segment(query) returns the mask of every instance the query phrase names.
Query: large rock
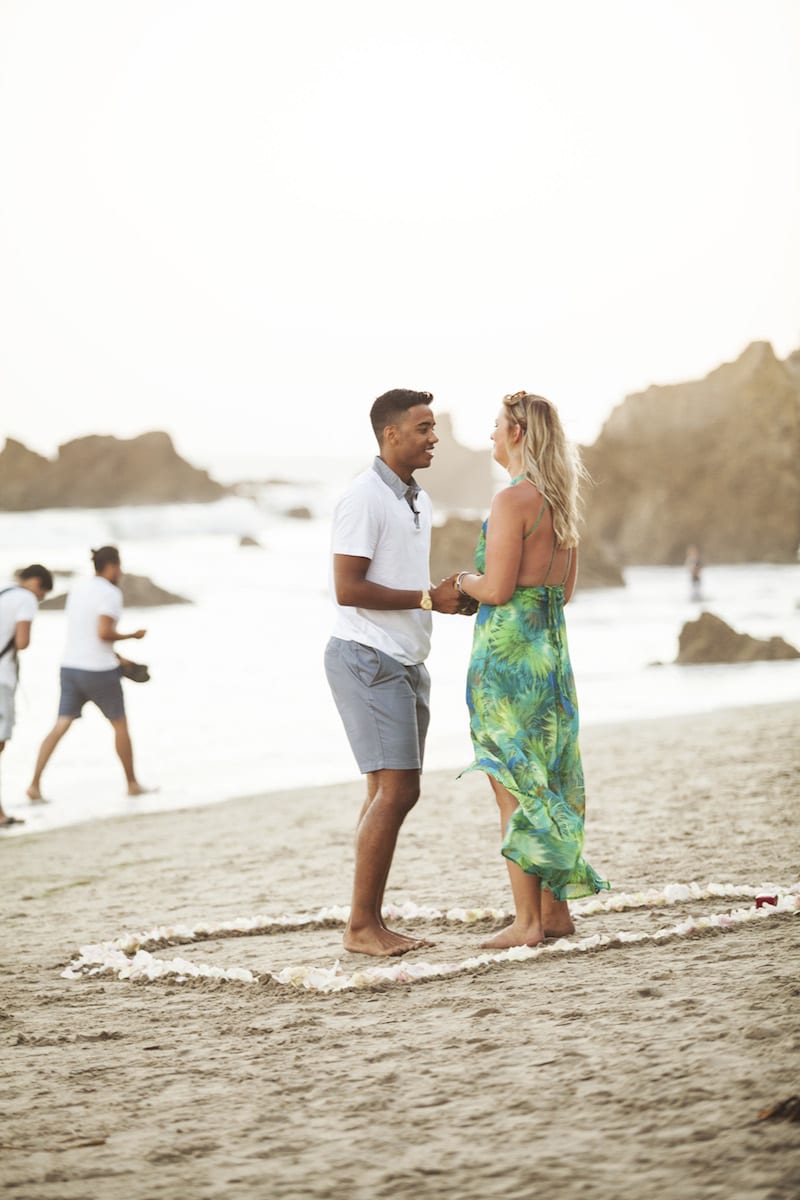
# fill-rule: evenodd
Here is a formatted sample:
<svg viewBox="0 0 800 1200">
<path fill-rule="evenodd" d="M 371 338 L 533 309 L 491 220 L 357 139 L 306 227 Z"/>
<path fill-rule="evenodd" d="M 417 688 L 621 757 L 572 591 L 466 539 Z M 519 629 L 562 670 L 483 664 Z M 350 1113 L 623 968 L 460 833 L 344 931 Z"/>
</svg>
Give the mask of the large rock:
<svg viewBox="0 0 800 1200">
<path fill-rule="evenodd" d="M 474 554 L 481 528 L 481 520 L 456 517 L 449 517 L 443 525 L 433 526 L 431 540 L 431 580 L 436 584 L 442 579 L 462 570 L 473 569 Z"/>
<path fill-rule="evenodd" d="M 442 525 L 433 527 L 431 545 L 431 578 L 434 584 L 460 570 L 472 569 L 475 549 L 481 529 L 481 521 L 450 516 Z M 584 589 L 624 586 L 624 581 L 619 564 L 607 547 L 581 540 L 577 588 Z"/>
<path fill-rule="evenodd" d="M 679 653 L 676 661 L 680 664 L 735 663 L 763 660 L 783 660 L 800 658 L 800 651 L 778 636 L 765 640 L 756 639 L 747 634 L 739 633 L 714 614 L 704 610 L 697 620 L 685 624 L 679 636 Z"/>
<path fill-rule="evenodd" d="M 434 505 L 440 511 L 466 510 L 481 513 L 487 512 L 495 490 L 492 466 L 492 456 L 490 450 L 473 450 L 463 446 L 455 439 L 450 414 L 436 412 L 436 434 L 439 440 L 435 450 L 433 462 L 430 467 L 417 473 L 416 478 L 425 491 L 430 495 Z"/>
<path fill-rule="evenodd" d="M 191 601 L 181 596 L 170 592 L 153 583 L 148 577 L 124 573 L 121 579 L 120 585 L 123 596 L 123 604 L 127 608 L 151 607 L 191 603 Z M 65 608 L 67 594 L 60 594 L 47 599 L 40 604 L 40 609 L 60 610 Z"/>
<path fill-rule="evenodd" d="M 594 445 L 583 450 L 585 461 L 597 485 L 587 496 L 587 541 L 612 545 L 625 563 L 682 564 L 688 544 L 698 544 L 706 562 L 794 561 L 800 540 L 800 362 L 796 353 L 782 363 L 766 341 L 750 345 L 736 362 L 723 365 L 699 381 L 655 388 L 630 396 L 610 415 Z"/>
<path fill-rule="evenodd" d="M 178 455 L 168 434 L 161 432 L 150 432 L 131 439 L 95 435 L 74 440 L 62 445 L 55 460 L 49 460 L 26 449 L 21 443 L 8 439 L 0 456 L 0 509 L 19 511 L 49 508 L 94 507 L 182 502 L 209 502 L 228 494 L 230 490 L 211 479 L 207 472 L 192 466 Z"/>
<path fill-rule="evenodd" d="M 602 542 L 592 540 L 586 533 L 581 539 L 579 551 L 579 563 L 576 590 L 624 587 L 625 582 L 619 560 L 615 552 Z"/>
</svg>

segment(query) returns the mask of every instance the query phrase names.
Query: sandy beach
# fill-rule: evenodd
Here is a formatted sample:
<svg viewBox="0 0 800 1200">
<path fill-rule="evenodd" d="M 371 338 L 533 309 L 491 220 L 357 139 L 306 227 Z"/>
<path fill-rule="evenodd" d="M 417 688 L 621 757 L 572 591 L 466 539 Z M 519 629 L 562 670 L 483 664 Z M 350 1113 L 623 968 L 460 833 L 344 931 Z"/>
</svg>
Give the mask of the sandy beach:
<svg viewBox="0 0 800 1200">
<path fill-rule="evenodd" d="M 102 821 L 1 841 L 2 921 L 0 1187 L 15 1200 L 265 1197 L 559 1197 L 789 1200 L 800 1193 L 800 1125 L 757 1115 L 798 1091 L 800 919 L 788 913 L 683 937 L 493 964 L 424 982 L 375 985 L 329 994 L 275 983 L 270 973 L 315 966 L 353 973 L 373 963 L 341 952 L 338 925 L 215 938 L 156 950 L 161 957 L 254 971 L 258 984 L 201 979 L 132 982 L 109 975 L 66 980 L 61 974 L 82 946 L 161 926 L 310 912 L 349 901 L 352 830 L 363 792 L 357 780 L 349 784 L 253 797 L 209 807 Z M 612 896 L 691 882 L 789 886 L 799 880 L 797 703 L 587 729 L 582 739 L 588 790 L 586 858 L 612 882 Z M 442 909 L 509 906 L 490 790 L 482 776 L 427 775 L 421 801 L 404 828 L 386 900 Z M 582 916 L 574 940 L 623 931 L 645 933 L 753 904 L 717 897 Z M 438 919 L 415 923 L 436 943 L 405 961 L 449 964 L 470 959 L 491 924 Z"/>
</svg>

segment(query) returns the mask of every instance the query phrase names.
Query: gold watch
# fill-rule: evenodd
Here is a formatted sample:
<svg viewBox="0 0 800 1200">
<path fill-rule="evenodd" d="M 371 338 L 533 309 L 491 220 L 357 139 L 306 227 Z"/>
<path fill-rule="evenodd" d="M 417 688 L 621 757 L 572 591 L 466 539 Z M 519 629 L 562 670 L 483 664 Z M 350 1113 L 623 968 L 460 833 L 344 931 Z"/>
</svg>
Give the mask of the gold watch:
<svg viewBox="0 0 800 1200">
<path fill-rule="evenodd" d="M 420 608 L 426 611 L 431 611 L 433 607 L 432 599 L 429 590 L 423 590 L 422 593 L 419 608 Z"/>
</svg>

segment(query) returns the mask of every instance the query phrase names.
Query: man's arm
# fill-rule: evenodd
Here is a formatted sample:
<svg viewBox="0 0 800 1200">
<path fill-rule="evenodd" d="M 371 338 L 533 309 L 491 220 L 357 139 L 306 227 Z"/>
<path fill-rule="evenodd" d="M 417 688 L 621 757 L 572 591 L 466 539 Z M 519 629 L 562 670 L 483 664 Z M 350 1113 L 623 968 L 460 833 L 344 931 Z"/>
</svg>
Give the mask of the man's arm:
<svg viewBox="0 0 800 1200">
<path fill-rule="evenodd" d="M 366 575 L 371 562 L 370 558 L 334 554 L 334 585 L 337 602 L 343 606 L 389 611 L 419 609 L 423 591 L 419 589 L 402 589 L 390 588 L 367 579 Z M 452 579 L 441 582 L 436 588 L 429 589 L 434 611 L 451 614 L 457 612 L 460 597 L 453 587 Z"/>
<path fill-rule="evenodd" d="M 101 614 L 98 619 L 98 625 L 97 632 L 101 641 L 112 643 L 119 640 L 140 639 L 144 637 L 146 633 L 146 629 L 140 629 L 134 632 L 128 633 L 121 633 L 117 630 L 115 618 L 105 614 Z"/>
<path fill-rule="evenodd" d="M 15 628 L 15 647 L 18 652 L 25 649 L 30 645 L 31 621 L 17 621 Z"/>
</svg>

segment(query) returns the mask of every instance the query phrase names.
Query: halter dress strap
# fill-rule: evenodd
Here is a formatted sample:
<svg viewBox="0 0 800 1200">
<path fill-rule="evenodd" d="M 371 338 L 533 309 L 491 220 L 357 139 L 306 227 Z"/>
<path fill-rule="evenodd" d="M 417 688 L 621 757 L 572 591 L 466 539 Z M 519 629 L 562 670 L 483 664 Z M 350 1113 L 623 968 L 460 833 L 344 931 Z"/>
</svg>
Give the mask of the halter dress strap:
<svg viewBox="0 0 800 1200">
<path fill-rule="evenodd" d="M 572 558 L 572 549 L 571 546 L 568 550 L 566 568 L 565 573 L 560 586 L 564 586 L 566 584 L 569 574 L 571 566 Z"/>
<path fill-rule="evenodd" d="M 545 499 L 538 515 L 533 525 L 523 537 L 524 541 L 533 534 L 537 528 L 547 508 L 548 504 L 547 500 Z"/>
<path fill-rule="evenodd" d="M 557 543 L 554 534 L 553 539 L 553 543 L 550 558 L 547 569 L 543 578 L 541 586 L 546 586 L 549 575 L 552 568 L 557 547 Z"/>
</svg>

